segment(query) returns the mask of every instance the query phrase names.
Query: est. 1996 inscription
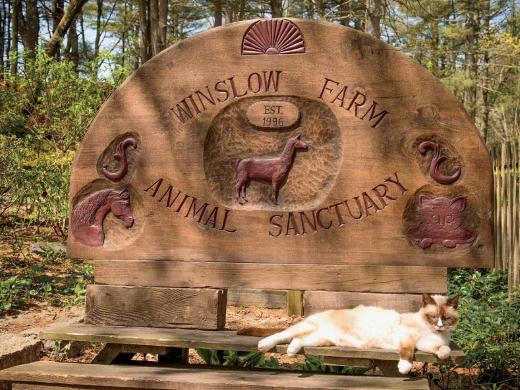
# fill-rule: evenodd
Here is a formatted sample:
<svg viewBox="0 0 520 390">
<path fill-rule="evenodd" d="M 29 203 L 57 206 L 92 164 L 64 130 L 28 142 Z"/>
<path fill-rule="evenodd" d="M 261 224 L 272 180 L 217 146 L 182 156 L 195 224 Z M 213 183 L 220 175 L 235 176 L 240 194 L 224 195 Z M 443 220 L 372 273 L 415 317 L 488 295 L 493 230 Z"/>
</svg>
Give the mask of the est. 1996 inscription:
<svg viewBox="0 0 520 390">
<path fill-rule="evenodd" d="M 291 264 L 369 264 L 487 267 L 493 259 L 492 225 L 490 220 L 492 179 L 488 156 L 477 131 L 453 95 L 421 67 L 397 51 L 363 33 L 332 24 L 304 20 L 280 19 L 242 22 L 204 33 L 177 44 L 142 66 L 104 105 L 81 145 L 72 173 L 70 256 L 98 259 L 128 259 Z"/>
<path fill-rule="evenodd" d="M 293 104 L 289 102 L 264 100 L 252 104 L 247 111 L 247 117 L 251 125 L 265 129 L 287 128 L 293 126 L 298 121 L 300 114 L 298 108 Z"/>
</svg>

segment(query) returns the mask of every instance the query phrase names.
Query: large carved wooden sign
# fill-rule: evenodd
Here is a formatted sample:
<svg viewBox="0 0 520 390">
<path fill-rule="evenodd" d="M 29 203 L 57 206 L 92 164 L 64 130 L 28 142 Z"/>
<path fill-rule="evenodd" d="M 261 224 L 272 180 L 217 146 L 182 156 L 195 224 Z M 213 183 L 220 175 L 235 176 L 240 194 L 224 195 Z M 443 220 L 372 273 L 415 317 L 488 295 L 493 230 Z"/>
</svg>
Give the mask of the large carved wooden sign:
<svg viewBox="0 0 520 390">
<path fill-rule="evenodd" d="M 455 97 L 430 74 L 398 51 L 366 34 L 332 24 L 313 21 L 278 19 L 243 22 L 205 32 L 175 45 L 146 63 L 111 96 L 101 109 L 83 141 L 72 171 L 69 252 L 72 257 L 109 260 L 162 260 L 243 263 L 356 265 L 399 265 L 485 267 L 493 265 L 492 206 L 492 175 L 489 157 L 477 131 Z"/>
</svg>

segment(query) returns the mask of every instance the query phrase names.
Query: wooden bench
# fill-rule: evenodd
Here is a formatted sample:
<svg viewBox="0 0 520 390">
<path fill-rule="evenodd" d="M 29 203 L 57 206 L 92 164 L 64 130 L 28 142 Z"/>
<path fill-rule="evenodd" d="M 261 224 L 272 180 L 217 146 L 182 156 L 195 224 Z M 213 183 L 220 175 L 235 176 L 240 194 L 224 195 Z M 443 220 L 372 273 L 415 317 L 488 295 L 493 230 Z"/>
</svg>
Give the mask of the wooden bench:
<svg viewBox="0 0 520 390">
<path fill-rule="evenodd" d="M 156 347 L 169 347 L 189 349 L 196 348 L 237 351 L 257 351 L 257 344 L 260 338 L 251 336 L 238 336 L 235 331 L 210 331 L 183 329 L 175 329 L 140 327 L 129 327 L 97 326 L 78 324 L 60 327 L 48 328 L 41 333 L 41 337 L 48 340 L 58 340 L 96 342 L 105 343 L 109 345 L 132 345 Z M 342 347 L 306 347 L 299 353 L 307 355 L 312 355 L 338 359 L 364 359 L 376 361 L 399 361 L 399 354 L 397 350 L 379 349 L 361 349 Z M 443 361 L 431 354 L 418 351 L 415 356 L 415 360 L 421 362 L 462 364 L 465 360 L 465 353 L 455 346 L 449 361 Z M 271 352 L 286 353 L 287 345 L 279 345 Z"/>
<path fill-rule="evenodd" d="M 324 390 L 357 389 L 390 390 L 394 389 L 413 390 L 429 390 L 428 381 L 423 378 L 398 378 L 333 375 L 267 370 L 248 370 L 204 368 L 181 368 L 117 365 L 81 364 L 46 362 L 37 362 L 0 371 L 0 380 L 14 381 L 13 390 L 104 389 L 179 389 L 202 390 L 240 390 L 244 389 L 257 390 L 293 390 L 316 389 Z"/>
</svg>

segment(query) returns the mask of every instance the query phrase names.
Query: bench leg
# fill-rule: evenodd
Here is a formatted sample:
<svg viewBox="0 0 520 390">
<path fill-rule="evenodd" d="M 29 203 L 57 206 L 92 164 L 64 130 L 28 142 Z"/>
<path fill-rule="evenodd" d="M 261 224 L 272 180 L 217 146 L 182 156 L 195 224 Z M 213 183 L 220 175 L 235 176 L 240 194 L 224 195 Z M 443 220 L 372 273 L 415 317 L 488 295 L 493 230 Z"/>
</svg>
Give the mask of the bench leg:
<svg viewBox="0 0 520 390">
<path fill-rule="evenodd" d="M 133 357 L 136 354 L 133 352 L 124 351 L 124 345 L 116 344 L 106 344 L 104 348 L 97 355 L 92 362 L 98 364 L 121 364 L 128 363 Z"/>
<path fill-rule="evenodd" d="M 189 348 L 168 348 L 168 352 L 164 354 L 158 354 L 158 363 L 168 364 L 172 363 L 181 364 L 189 364 Z"/>
<path fill-rule="evenodd" d="M 374 360 L 374 364 L 381 370 L 384 376 L 393 377 L 397 377 L 402 375 L 398 372 L 397 361 L 389 360 Z"/>
</svg>

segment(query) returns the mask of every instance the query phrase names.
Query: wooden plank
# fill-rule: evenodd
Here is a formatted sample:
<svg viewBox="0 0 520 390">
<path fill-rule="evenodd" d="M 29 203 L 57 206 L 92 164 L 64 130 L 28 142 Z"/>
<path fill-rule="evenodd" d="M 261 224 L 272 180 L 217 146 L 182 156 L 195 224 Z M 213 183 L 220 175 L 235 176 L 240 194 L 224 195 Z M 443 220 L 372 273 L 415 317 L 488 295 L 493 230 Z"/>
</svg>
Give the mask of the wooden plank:
<svg viewBox="0 0 520 390">
<path fill-rule="evenodd" d="M 18 382 L 33 383 L 24 387 L 19 385 L 17 389 L 39 389 L 34 385 L 65 385 L 101 389 L 111 388 L 144 389 L 174 389 L 209 390 L 296 390 L 315 389 L 328 390 L 349 389 L 353 390 L 369 388 L 373 390 L 393 389 L 414 390 L 425 390 L 429 388 L 427 379 L 370 377 L 337 375 L 329 375 L 295 372 L 264 370 L 247 370 L 204 368 L 170 368 L 115 365 L 111 366 L 103 365 L 47 362 L 37 362 L 26 365 L 19 366 L 0 372 L 0 378 Z"/>
<path fill-rule="evenodd" d="M 206 329 L 222 329 L 225 325 L 225 317 L 226 297 L 225 290 L 211 289 L 191 289 L 121 286 L 88 285 L 86 299 L 86 311 L 85 322 L 90 324 L 123 326 L 143 326 L 171 328 L 176 327 Z"/>
<path fill-rule="evenodd" d="M 514 231 L 515 235 L 514 240 L 514 249 L 513 272 L 513 286 L 520 286 L 520 138 L 513 139 L 514 151 L 513 167 L 514 173 L 515 197 L 515 207 L 514 205 L 515 221 L 516 221 Z"/>
<path fill-rule="evenodd" d="M 251 336 L 238 336 L 235 331 L 209 331 L 186 329 L 171 329 L 132 327 L 122 327 L 96 326 L 78 324 L 60 327 L 48 328 L 41 332 L 40 337 L 49 340 L 75 340 L 82 341 L 126 344 L 149 345 L 185 348 L 198 348 L 239 351 L 257 351 L 257 345 L 260 338 Z M 311 355 L 384 360 L 399 360 L 399 354 L 397 350 L 372 349 L 360 349 L 341 347 L 307 347 L 301 353 Z M 418 351 L 415 356 L 415 361 L 434 362 L 443 362 L 431 354 Z M 456 363 L 461 363 L 465 361 L 465 356 L 459 347 L 453 346 L 451 360 Z M 286 353 L 286 346 L 282 345 L 276 347 L 276 352 Z"/>
<path fill-rule="evenodd" d="M 402 312 L 409 312 L 416 311 L 421 307 L 422 303 L 421 295 L 417 294 L 393 294 L 371 293 L 336 292 L 320 291 L 305 291 L 303 299 L 304 305 L 304 312 L 305 316 L 318 312 L 331 309 L 346 309 L 355 307 L 359 305 L 372 306 L 376 306 L 389 309 L 393 309 Z"/>
<path fill-rule="evenodd" d="M 287 294 L 287 311 L 288 315 L 303 316 L 303 291 L 297 290 L 290 290 Z"/>
<path fill-rule="evenodd" d="M 373 365 L 370 359 L 366 359 L 344 358 L 325 356 L 324 359 L 324 365 L 339 366 L 360 367 L 371 368 Z"/>
<path fill-rule="evenodd" d="M 346 266 L 301 264 L 268 264 L 212 262 L 214 263 L 132 260 L 100 260 L 95 262 L 95 279 L 98 284 L 168 287 L 254 288 L 371 292 L 405 293 L 412 292 L 444 293 L 447 289 L 447 269 L 442 267 L 344 265 Z"/>
<path fill-rule="evenodd" d="M 227 306 L 251 306 L 275 309 L 286 308 L 287 306 L 287 290 L 250 289 L 229 289 L 227 296 Z"/>
</svg>

